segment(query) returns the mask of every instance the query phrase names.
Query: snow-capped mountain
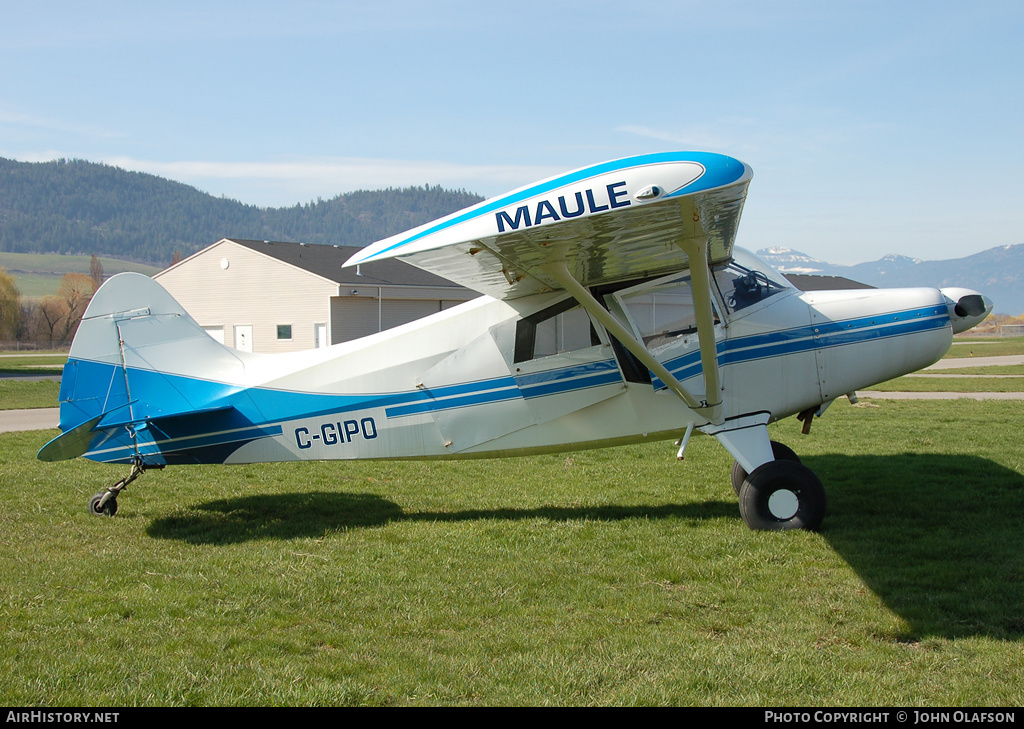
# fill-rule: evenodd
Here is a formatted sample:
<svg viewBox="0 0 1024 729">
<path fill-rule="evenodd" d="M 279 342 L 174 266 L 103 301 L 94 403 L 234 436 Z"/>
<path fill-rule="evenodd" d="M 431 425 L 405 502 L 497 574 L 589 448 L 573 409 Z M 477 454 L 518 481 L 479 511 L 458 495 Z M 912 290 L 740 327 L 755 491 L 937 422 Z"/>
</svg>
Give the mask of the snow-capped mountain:
<svg viewBox="0 0 1024 729">
<path fill-rule="evenodd" d="M 771 264 L 779 271 L 785 273 L 794 273 L 818 275 L 828 275 L 823 272 L 832 266 L 828 263 L 812 257 L 808 255 L 790 248 L 780 247 L 771 247 L 757 251 L 758 256 Z"/>
<path fill-rule="evenodd" d="M 843 277 L 877 287 L 902 287 L 925 286 L 935 287 L 960 286 L 974 289 L 988 296 L 995 303 L 995 311 L 1015 315 L 1024 312 L 1024 244 L 993 248 L 964 258 L 938 261 L 927 261 L 896 254 L 888 255 L 876 261 L 848 266 L 829 263 L 792 249 L 781 247 L 765 248 L 757 251 L 757 255 L 782 273 L 793 273 Z"/>
</svg>

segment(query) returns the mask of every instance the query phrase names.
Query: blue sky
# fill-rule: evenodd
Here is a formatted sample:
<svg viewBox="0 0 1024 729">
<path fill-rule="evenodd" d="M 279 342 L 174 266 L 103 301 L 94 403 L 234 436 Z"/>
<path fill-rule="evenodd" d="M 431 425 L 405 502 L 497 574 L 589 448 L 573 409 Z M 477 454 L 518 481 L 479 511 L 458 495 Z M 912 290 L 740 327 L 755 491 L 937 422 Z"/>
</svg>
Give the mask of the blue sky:
<svg viewBox="0 0 1024 729">
<path fill-rule="evenodd" d="M 25 161 L 80 158 L 160 175 L 251 204 L 282 207 L 359 189 L 435 184 L 492 196 L 552 174 L 610 159 L 646 152 L 693 149 L 731 154 L 755 170 L 737 242 L 750 249 L 785 245 L 835 263 L 856 263 L 895 253 L 926 259 L 957 258 L 997 246 L 1024 243 L 1024 43 L 1024 3 L 1013 1 L 928 2 L 678 1 L 672 2 L 419 0 L 244 2 L 176 0 L 171 3 L 0 1 L 0 156 Z"/>
</svg>

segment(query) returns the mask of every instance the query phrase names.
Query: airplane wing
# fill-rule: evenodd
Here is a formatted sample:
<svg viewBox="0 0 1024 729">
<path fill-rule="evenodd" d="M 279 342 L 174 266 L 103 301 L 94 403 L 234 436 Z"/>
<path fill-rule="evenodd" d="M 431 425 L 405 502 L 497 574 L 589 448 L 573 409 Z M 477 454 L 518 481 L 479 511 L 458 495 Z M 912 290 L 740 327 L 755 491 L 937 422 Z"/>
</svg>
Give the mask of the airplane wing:
<svg viewBox="0 0 1024 729">
<path fill-rule="evenodd" d="M 366 247 L 344 264 L 348 266 L 394 257 L 495 298 L 510 299 L 565 287 L 547 268 L 563 261 L 570 276 L 584 286 L 676 271 L 689 267 L 689 257 L 683 248 L 706 240 L 709 264 L 730 259 L 751 172 L 747 165 L 730 157 L 711 153 L 675 152 L 636 156 L 587 167 L 527 186 Z"/>
</svg>

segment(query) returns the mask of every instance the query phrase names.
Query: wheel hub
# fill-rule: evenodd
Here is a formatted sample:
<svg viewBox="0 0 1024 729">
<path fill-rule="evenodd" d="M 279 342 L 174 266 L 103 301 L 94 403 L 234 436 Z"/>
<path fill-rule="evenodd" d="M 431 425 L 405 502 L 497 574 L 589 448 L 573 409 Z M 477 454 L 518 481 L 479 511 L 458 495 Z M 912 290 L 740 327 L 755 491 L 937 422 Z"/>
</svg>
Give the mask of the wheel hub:
<svg viewBox="0 0 1024 729">
<path fill-rule="evenodd" d="M 768 500 L 768 508 L 771 515 L 778 520 L 783 521 L 790 519 L 795 516 L 799 509 L 799 499 L 796 493 L 788 489 L 781 489 L 771 494 Z"/>
</svg>

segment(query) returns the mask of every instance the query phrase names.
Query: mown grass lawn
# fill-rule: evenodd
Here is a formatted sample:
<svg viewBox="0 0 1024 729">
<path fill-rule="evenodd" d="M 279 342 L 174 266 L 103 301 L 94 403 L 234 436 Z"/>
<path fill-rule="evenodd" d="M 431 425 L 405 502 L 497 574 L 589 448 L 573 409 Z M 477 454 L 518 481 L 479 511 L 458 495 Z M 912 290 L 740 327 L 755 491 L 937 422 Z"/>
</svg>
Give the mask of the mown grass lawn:
<svg viewBox="0 0 1024 729">
<path fill-rule="evenodd" d="M 28 381 L 28 380 L 0 378 L 0 410 L 43 408 L 57 407 L 60 382 L 51 380 Z"/>
<path fill-rule="evenodd" d="M 962 392 L 966 393 L 993 392 L 1003 393 L 1024 391 L 1024 365 L 1006 365 L 988 366 L 984 364 L 987 357 L 1018 355 L 1024 354 L 1024 338 L 998 338 L 966 339 L 956 338 L 944 358 L 973 359 L 977 366 L 931 371 L 927 370 L 874 385 L 865 389 L 886 392 Z M 958 377 L 922 377 L 921 374 L 966 375 Z M 997 379 L 988 375 L 1000 375 Z"/>
<path fill-rule="evenodd" d="M 966 337 L 958 336 L 954 338 L 951 348 L 943 358 L 959 358 L 996 356 L 1019 355 L 1024 354 L 1024 337 L 1009 337 L 1005 338 L 989 337 Z"/>
<path fill-rule="evenodd" d="M 877 402 L 854 407 L 840 400 L 803 437 L 795 419 L 772 426 L 772 436 L 791 445 L 821 477 L 829 491 L 829 513 L 821 533 L 753 533 L 742 523 L 728 477 L 730 458 L 712 438 L 695 437 L 683 464 L 671 443 L 492 461 L 319 463 L 226 467 L 183 467 L 148 473 L 121 496 L 115 518 L 95 518 L 84 511 L 88 496 L 126 473 L 123 469 L 76 461 L 44 465 L 33 457 L 52 432 L 0 435 L 0 469 L 8 496 L 0 518 L 0 701 L 8 705 L 500 705 L 1015 706 L 1024 701 L 1024 458 L 1018 446 L 1024 417 L 1019 403 Z"/>
<path fill-rule="evenodd" d="M 1014 392 L 1024 392 L 1024 377 L 996 378 L 981 378 L 969 376 L 954 378 L 938 378 L 906 376 L 871 386 L 867 391 L 892 392 L 945 392 L 964 393 L 997 392 L 1001 393 Z"/>
</svg>

